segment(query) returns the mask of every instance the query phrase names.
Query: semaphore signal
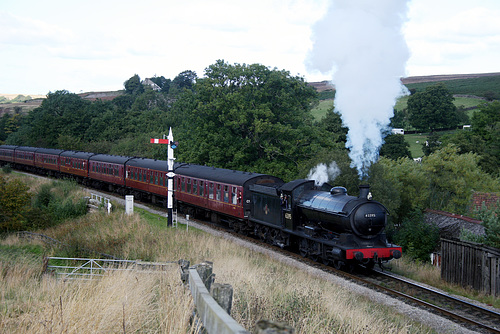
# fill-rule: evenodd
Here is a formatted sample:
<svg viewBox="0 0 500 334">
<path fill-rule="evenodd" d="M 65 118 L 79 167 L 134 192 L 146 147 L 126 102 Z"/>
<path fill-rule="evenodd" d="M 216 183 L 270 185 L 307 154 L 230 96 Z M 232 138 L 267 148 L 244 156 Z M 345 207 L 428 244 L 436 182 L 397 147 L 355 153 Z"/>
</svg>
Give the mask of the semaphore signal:
<svg viewBox="0 0 500 334">
<path fill-rule="evenodd" d="M 172 130 L 170 127 L 169 132 L 167 139 L 157 139 L 151 138 L 149 143 L 156 144 L 165 144 L 169 145 L 168 147 L 167 154 L 168 172 L 166 175 L 168 179 L 167 190 L 167 207 L 168 215 L 167 226 L 172 226 L 173 220 L 173 199 L 174 191 L 173 182 L 175 174 L 174 171 L 174 157 L 173 150 L 178 146 L 178 142 L 173 140 Z"/>
</svg>

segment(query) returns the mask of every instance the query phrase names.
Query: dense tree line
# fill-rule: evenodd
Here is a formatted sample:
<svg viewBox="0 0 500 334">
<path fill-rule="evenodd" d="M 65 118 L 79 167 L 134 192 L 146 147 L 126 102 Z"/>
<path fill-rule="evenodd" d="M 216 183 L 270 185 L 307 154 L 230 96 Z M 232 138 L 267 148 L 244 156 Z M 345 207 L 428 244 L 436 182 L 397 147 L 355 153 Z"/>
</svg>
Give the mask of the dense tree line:
<svg viewBox="0 0 500 334">
<path fill-rule="evenodd" d="M 472 130 L 438 139 L 421 163 L 414 162 L 402 135 L 389 135 L 380 153 L 381 159 L 371 167 L 368 180 L 360 180 L 349 159 L 345 145 L 347 130 L 343 126 L 339 115 L 330 110 L 320 122 L 314 121 L 310 111 L 318 100 L 317 92 L 301 78 L 290 75 L 288 71 L 273 69 L 257 64 L 229 64 L 220 60 L 205 70 L 203 77 L 198 77 L 193 71 L 184 71 L 172 80 L 159 76 L 150 79 L 161 88 L 158 92 L 142 84 L 139 76 L 135 75 L 124 82 L 124 94 L 112 100 L 89 102 L 70 92 L 62 91 L 51 92 L 39 107 L 25 116 L 3 116 L 0 120 L 0 139 L 9 144 L 48 147 L 105 153 L 166 159 L 166 146 L 149 144 L 149 138 L 162 136 L 171 126 L 180 145 L 175 154 L 178 161 L 273 174 L 287 180 L 306 177 L 309 171 L 319 163 L 329 164 L 335 161 L 340 173 L 330 184 L 347 186 L 349 193 L 356 194 L 360 183 L 371 183 L 373 195 L 390 209 L 392 225 L 397 226 L 425 208 L 437 209 L 463 214 L 470 214 L 468 205 L 473 191 L 500 191 L 499 171 L 500 159 L 500 101 L 483 105 L 471 120 Z M 412 120 L 416 127 L 430 131 L 439 127 L 456 125 L 460 118 L 446 89 L 438 85 L 412 95 L 404 121 Z"/>
</svg>

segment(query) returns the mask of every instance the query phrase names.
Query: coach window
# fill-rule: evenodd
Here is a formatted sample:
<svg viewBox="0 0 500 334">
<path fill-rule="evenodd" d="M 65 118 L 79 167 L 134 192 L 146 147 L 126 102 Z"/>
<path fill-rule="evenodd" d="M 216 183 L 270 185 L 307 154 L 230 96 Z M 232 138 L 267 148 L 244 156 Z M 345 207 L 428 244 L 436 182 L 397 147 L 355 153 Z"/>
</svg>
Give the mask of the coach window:
<svg viewBox="0 0 500 334">
<path fill-rule="evenodd" d="M 204 182 L 202 181 L 201 180 L 199 185 L 200 187 L 199 191 L 200 190 L 199 192 L 200 196 L 204 196 Z"/>
<path fill-rule="evenodd" d="M 219 201 L 221 200 L 221 185 L 219 184 L 217 184 L 216 193 L 216 200 Z"/>
<path fill-rule="evenodd" d="M 198 187 L 197 180 L 193 180 L 193 194 L 197 195 L 198 193 Z"/>
<path fill-rule="evenodd" d="M 185 192 L 185 179 L 186 178 L 182 177 L 181 182 L 181 191 L 184 192 Z"/>
<path fill-rule="evenodd" d="M 236 187 L 232 187 L 232 204 L 236 205 L 237 203 L 237 192 Z"/>
<path fill-rule="evenodd" d="M 226 184 L 224 187 L 224 202 L 229 203 L 229 188 Z"/>
<path fill-rule="evenodd" d="M 214 199 L 214 187 L 213 183 L 209 183 L 209 199 Z"/>
<path fill-rule="evenodd" d="M 187 180 L 187 187 L 186 191 L 187 193 L 191 193 L 191 180 L 189 177 Z"/>
<path fill-rule="evenodd" d="M 158 174 L 159 173 L 155 172 L 155 185 L 158 185 Z"/>
</svg>

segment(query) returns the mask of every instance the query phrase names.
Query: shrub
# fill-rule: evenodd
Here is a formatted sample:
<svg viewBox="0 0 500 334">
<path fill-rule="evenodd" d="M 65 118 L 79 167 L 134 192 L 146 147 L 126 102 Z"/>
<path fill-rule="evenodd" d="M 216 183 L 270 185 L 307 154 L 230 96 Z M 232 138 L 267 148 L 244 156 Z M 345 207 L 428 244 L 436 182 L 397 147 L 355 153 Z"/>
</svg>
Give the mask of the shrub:
<svg viewBox="0 0 500 334">
<path fill-rule="evenodd" d="M 500 203 L 497 203 L 496 208 L 488 209 L 484 204 L 478 213 L 479 218 L 483 221 L 483 225 L 485 229 L 485 238 L 484 242 L 486 245 L 500 249 Z"/>
<path fill-rule="evenodd" d="M 11 165 L 9 164 L 5 164 L 7 165 L 2 166 L 2 171 L 6 174 L 7 174 L 11 173 L 12 169 Z"/>
<path fill-rule="evenodd" d="M 402 246 L 404 255 L 405 254 L 417 261 L 427 262 L 430 261 L 430 253 L 432 253 L 437 246 L 439 241 L 439 228 L 435 225 L 427 224 L 424 219 L 423 213 L 420 211 L 414 211 L 409 217 L 404 219 L 399 229 L 395 235 L 395 242 Z"/>
</svg>

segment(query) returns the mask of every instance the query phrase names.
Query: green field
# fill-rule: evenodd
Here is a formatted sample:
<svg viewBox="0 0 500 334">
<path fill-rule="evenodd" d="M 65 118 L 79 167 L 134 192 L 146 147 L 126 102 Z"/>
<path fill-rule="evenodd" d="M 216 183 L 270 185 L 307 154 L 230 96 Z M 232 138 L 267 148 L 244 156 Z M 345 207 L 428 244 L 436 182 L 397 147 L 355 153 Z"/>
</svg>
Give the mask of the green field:
<svg viewBox="0 0 500 334">
<path fill-rule="evenodd" d="M 427 139 L 428 135 L 426 134 L 405 134 L 405 139 L 408 143 L 410 145 L 409 149 L 411 153 L 413 158 L 423 157 L 422 145 Z"/>
</svg>

